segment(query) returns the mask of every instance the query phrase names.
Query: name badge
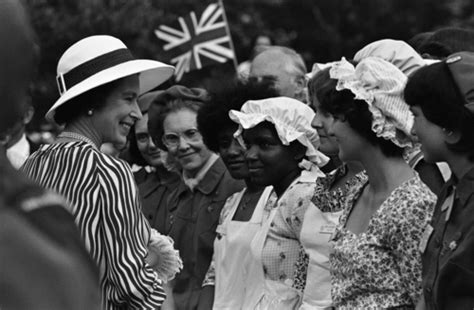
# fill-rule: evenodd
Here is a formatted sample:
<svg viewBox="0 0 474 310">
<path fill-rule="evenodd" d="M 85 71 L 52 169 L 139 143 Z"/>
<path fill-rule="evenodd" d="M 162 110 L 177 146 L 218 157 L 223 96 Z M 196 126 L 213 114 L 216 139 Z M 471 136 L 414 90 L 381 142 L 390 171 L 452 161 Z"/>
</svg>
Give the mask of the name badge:
<svg viewBox="0 0 474 310">
<path fill-rule="evenodd" d="M 429 224 L 428 224 L 425 229 L 422 235 L 419 246 L 419 251 L 422 253 L 424 253 L 426 249 L 428 242 L 434 230 L 432 226 Z"/>
<path fill-rule="evenodd" d="M 325 225 L 321 225 L 319 233 L 322 234 L 327 234 L 331 235 L 335 232 L 336 228 L 336 225 L 334 224 L 329 224 Z"/>
</svg>

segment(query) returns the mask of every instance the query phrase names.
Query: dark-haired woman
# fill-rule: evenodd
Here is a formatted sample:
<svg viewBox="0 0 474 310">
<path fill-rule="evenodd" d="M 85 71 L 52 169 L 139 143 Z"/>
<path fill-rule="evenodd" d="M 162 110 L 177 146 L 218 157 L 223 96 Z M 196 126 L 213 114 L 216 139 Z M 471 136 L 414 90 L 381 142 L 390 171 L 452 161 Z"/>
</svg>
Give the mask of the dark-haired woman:
<svg viewBox="0 0 474 310">
<path fill-rule="evenodd" d="M 254 184 L 251 180 L 245 158 L 245 149 L 233 136 L 234 132 L 238 129 L 238 125 L 230 119 L 228 114 L 231 109 L 239 110 L 246 101 L 278 96 L 271 81 L 260 82 L 252 80 L 224 87 L 212 95 L 210 101 L 201 108 L 198 115 L 198 127 L 203 136 L 204 141 L 211 150 L 219 154 L 231 175 L 235 179 L 245 180 L 246 188 L 228 198 L 221 212 L 217 232 L 217 237 L 214 241 L 214 253 L 213 260 L 203 283 L 203 293 L 200 299 L 200 309 L 241 309 L 246 290 L 252 290 L 251 286 L 246 286 L 244 281 L 246 272 L 250 264 L 255 263 L 249 255 L 251 240 L 270 212 L 264 208 L 272 188 Z"/>
<path fill-rule="evenodd" d="M 305 251 L 300 254 L 298 264 L 297 281 L 304 284 L 303 302 L 299 310 L 308 309 L 324 309 L 332 306 L 329 255 L 331 251 L 331 247 L 327 245 L 335 229 L 344 206 L 343 202 L 349 191 L 354 187 L 366 182 L 367 176 L 359 162 L 342 162 L 339 158 L 339 149 L 336 138 L 328 134 L 335 118 L 327 111 L 327 94 L 330 90 L 329 68 L 319 72 L 308 81 L 308 90 L 310 106 L 315 112 L 315 116 L 311 124 L 317 131 L 320 139 L 319 151 L 330 158 L 331 166 L 335 167 L 332 171 L 328 171 L 327 176 L 317 179 L 312 201 L 313 205 L 309 207 L 304 216 L 300 238 Z M 320 227 L 314 224 L 321 218 L 326 218 L 325 225 Z"/>
<path fill-rule="evenodd" d="M 196 309 L 198 305 L 204 278 L 212 260 L 213 252 L 213 243 L 216 236 L 216 229 L 221 210 L 227 198 L 236 192 L 241 190 L 243 186 L 242 181 L 233 179 L 219 156 L 207 148 L 197 127 L 197 115 L 200 108 L 208 99 L 207 90 L 196 88 L 188 88 L 180 85 L 176 85 L 171 87 L 154 99 L 149 111 L 149 129 L 154 142 L 160 147 L 166 149 L 175 161 L 180 170 L 182 179 L 174 191 L 169 197 L 168 204 L 173 216 L 170 233 L 183 260 L 184 268 L 172 283 L 173 293 L 176 309 Z"/>
<path fill-rule="evenodd" d="M 474 104 L 472 98 L 472 78 L 474 74 L 474 53 L 462 52 L 448 56 L 446 60 L 421 69 L 410 78 L 405 90 L 405 98 L 415 116 L 413 132 L 421 143 L 425 159 L 430 162 L 446 161 L 454 174 L 440 192 L 432 221 L 425 227 L 420 245 L 423 267 L 423 296 L 417 309 L 470 309 L 474 307 L 474 140 Z"/>
<path fill-rule="evenodd" d="M 58 85 L 61 95 L 45 116 L 48 120 L 65 125 L 65 129 L 52 145 L 44 145 L 28 158 L 22 169 L 30 177 L 43 186 L 63 195 L 71 203 L 71 210 L 87 249 L 99 268 L 103 309 L 129 309 L 159 308 L 165 298 L 160 279 L 146 261 L 151 233 L 149 225 L 142 213 L 137 189 L 129 166 L 124 162 L 100 152 L 99 148 L 102 143 L 125 144 L 130 129 L 141 116 L 137 103 L 139 94 L 150 90 L 170 77 L 173 71 L 172 67 L 155 61 L 134 59 L 125 45 L 118 39 L 108 36 L 92 36 L 75 43 L 63 54 L 58 64 Z"/>
<path fill-rule="evenodd" d="M 352 189 L 345 199 L 346 206 L 332 239 L 334 250 L 330 258 L 332 278 L 332 294 L 334 306 L 338 309 L 368 309 L 413 308 L 421 292 L 421 262 L 418 248 L 422 230 L 431 217 L 434 204 L 435 196 L 402 158 L 403 148 L 411 144 L 410 133 L 412 116 L 402 96 L 407 77 L 390 62 L 374 57 L 366 57 L 355 67 L 344 59 L 332 65 L 327 78 L 330 82 L 326 86 L 329 90 L 321 100 L 321 104 L 335 119 L 328 133 L 335 138 L 339 146 L 339 158 L 344 162 L 359 161 L 367 173 L 368 180 Z"/>
<path fill-rule="evenodd" d="M 245 281 L 247 289 L 241 309 L 297 309 L 301 303 L 303 287 L 295 285 L 296 264 L 302 245 L 300 241 L 301 229 L 304 215 L 311 203 L 311 198 L 315 188 L 315 180 L 324 175 L 317 167 L 327 162 L 327 158 L 318 151 L 319 138 L 315 129 L 310 126 L 315 114 L 308 106 L 297 100 L 285 97 L 278 97 L 261 100 L 248 101 L 242 106 L 241 111 L 231 110 L 229 114 L 232 120 L 239 124 L 237 135 L 247 149 L 245 155 L 252 183 L 262 186 L 273 186 L 273 192 L 268 199 L 266 208 L 270 213 L 255 235 L 250 246 L 251 259 L 255 262 L 248 266 Z M 315 226 L 318 227 L 329 222 L 321 216 Z M 325 246 L 329 246 L 327 238 Z"/>
</svg>

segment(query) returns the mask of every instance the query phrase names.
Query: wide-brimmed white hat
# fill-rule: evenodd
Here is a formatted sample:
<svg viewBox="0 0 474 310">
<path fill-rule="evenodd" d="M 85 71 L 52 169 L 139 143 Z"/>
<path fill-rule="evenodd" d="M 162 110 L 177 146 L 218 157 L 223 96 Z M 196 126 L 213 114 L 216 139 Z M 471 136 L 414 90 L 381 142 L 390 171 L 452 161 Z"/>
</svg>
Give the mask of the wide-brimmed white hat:
<svg viewBox="0 0 474 310">
<path fill-rule="evenodd" d="M 57 81 L 60 97 L 54 104 L 46 114 L 46 119 L 53 122 L 56 109 L 75 97 L 92 89 L 105 84 L 131 75 L 140 73 L 139 77 L 140 85 L 140 94 L 148 92 L 170 78 L 174 72 L 174 67 L 154 60 L 139 59 L 135 59 L 132 55 L 130 51 L 122 41 L 114 37 L 106 35 L 98 35 L 85 38 L 77 42 L 65 51 L 58 63 L 57 70 Z"/>
</svg>

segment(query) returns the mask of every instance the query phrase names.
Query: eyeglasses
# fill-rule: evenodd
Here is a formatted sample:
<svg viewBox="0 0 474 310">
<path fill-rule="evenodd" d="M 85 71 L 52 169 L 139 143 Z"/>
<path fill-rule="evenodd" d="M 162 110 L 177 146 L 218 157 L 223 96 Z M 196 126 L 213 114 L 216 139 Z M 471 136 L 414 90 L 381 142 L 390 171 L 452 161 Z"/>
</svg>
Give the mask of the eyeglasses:
<svg viewBox="0 0 474 310">
<path fill-rule="evenodd" d="M 196 129 L 189 129 L 181 133 L 165 133 L 162 138 L 162 141 L 164 145 L 170 148 L 173 148 L 178 146 L 180 142 L 180 137 L 181 137 L 187 142 L 200 142 L 202 138 L 202 137 L 198 130 Z"/>
</svg>

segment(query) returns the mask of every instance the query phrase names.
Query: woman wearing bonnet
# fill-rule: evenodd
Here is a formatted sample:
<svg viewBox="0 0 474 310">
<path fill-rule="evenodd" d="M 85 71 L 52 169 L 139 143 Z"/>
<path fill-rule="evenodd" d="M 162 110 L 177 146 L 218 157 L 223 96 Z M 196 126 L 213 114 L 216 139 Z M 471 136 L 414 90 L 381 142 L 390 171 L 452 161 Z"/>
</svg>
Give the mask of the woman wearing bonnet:
<svg viewBox="0 0 474 310">
<path fill-rule="evenodd" d="M 39 150 L 29 157 L 22 168 L 27 175 L 41 185 L 63 195 L 71 204 L 71 211 L 89 253 L 99 268 L 103 309 L 129 309 L 160 308 L 165 298 L 162 286 L 163 275 L 159 275 L 150 267 L 159 258 L 149 253 L 148 247 L 152 247 L 152 254 L 157 249 L 152 244 L 170 244 L 168 240 L 153 232 L 142 213 L 138 192 L 129 166 L 124 162 L 100 152 L 99 148 L 102 143 L 125 144 L 130 129 L 142 116 L 137 103 L 138 96 L 152 89 L 168 79 L 173 74 L 173 67 L 153 60 L 135 59 L 125 45 L 119 39 L 109 36 L 101 35 L 84 38 L 73 45 L 60 57 L 57 70 L 60 97 L 46 115 L 48 120 L 65 125 L 65 129 L 53 144 L 41 146 Z"/>
<path fill-rule="evenodd" d="M 270 213 L 250 244 L 250 254 L 257 263 L 251 265 L 247 273 L 246 280 L 253 289 L 245 293 L 242 309 L 297 309 L 301 303 L 303 287 L 295 282 L 296 262 L 302 245 L 299 239 L 304 215 L 311 202 L 316 180 L 324 175 L 317 167 L 327 163 L 327 158 L 317 150 L 319 138 L 315 129 L 310 126 L 315 114 L 308 106 L 296 100 L 285 97 L 279 97 L 253 101 L 247 101 L 239 111 L 233 110 L 229 112 L 230 118 L 240 126 L 235 135 L 247 149 L 245 155 L 249 170 L 251 182 L 263 186 L 274 186 L 264 209 Z"/>
<path fill-rule="evenodd" d="M 367 57 L 355 66 L 344 59 L 333 64 L 331 69 L 322 72 L 331 83 L 326 84 L 327 91 L 320 103 L 335 119 L 328 133 L 335 137 L 339 145 L 339 158 L 343 161 L 359 161 L 367 172 L 368 180 L 351 189 L 345 201 L 345 208 L 331 240 L 335 249 L 331 255 L 332 291 L 333 305 L 338 309 L 409 309 L 414 307 L 421 292 L 421 262 L 418 247 L 423 229 L 431 217 L 435 200 L 435 196 L 421 180 L 419 176 L 403 159 L 403 148 L 411 145 L 410 131 L 414 119 L 402 96 L 407 77 L 392 64 L 377 57 Z"/>
</svg>

